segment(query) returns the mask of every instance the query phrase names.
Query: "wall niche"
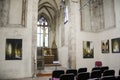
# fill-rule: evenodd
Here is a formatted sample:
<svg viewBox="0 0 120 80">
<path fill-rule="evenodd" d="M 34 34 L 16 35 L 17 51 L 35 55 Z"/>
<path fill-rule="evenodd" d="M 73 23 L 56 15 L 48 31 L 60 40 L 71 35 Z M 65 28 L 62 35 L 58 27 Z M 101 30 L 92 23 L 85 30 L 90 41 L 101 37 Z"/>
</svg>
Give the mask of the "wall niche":
<svg viewBox="0 0 120 80">
<path fill-rule="evenodd" d="M 26 20 L 26 10 L 27 12 L 26 8 L 26 4 L 27 0 L 0 0 L 0 27 L 25 27 L 25 22 L 26 24 L 25 20 L 26 22 L 25 18 Z"/>
</svg>

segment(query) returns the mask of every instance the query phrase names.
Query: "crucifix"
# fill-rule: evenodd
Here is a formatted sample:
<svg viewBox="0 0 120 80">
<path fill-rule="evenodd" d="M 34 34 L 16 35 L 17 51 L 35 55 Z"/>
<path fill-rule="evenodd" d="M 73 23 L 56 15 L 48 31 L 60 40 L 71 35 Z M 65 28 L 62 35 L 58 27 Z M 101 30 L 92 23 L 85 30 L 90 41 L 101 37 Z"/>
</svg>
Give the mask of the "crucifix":
<svg viewBox="0 0 120 80">
<path fill-rule="evenodd" d="M 43 29 L 42 27 L 43 31 L 43 47 L 45 47 L 45 39 L 46 33 L 45 22 L 43 24 Z"/>
</svg>

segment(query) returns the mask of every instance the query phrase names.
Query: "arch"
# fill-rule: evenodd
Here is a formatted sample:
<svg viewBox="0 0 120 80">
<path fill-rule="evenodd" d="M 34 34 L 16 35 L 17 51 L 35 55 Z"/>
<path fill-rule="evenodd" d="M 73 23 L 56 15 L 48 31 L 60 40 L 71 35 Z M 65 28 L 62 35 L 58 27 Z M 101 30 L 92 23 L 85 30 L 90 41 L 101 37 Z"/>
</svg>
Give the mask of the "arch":
<svg viewBox="0 0 120 80">
<path fill-rule="evenodd" d="M 44 13 L 42 13 L 38 15 L 38 20 L 42 17 L 44 17 L 47 21 L 50 28 L 51 25 L 51 19 Z"/>
<path fill-rule="evenodd" d="M 49 9 L 44 6 L 40 9 L 46 8 L 45 9 L 49 15 L 52 20 L 53 20 L 52 12 L 51 14 L 49 10 Z M 37 15 L 40 15 L 39 11 L 40 12 L 39 10 L 38 12 L 39 14 Z M 45 14 L 45 13 L 44 12 L 44 14 Z"/>
<path fill-rule="evenodd" d="M 57 11 L 53 5 L 48 2 L 43 2 L 45 3 L 39 4 L 38 9 L 39 11 L 44 5 L 44 7 L 48 7 L 54 11 L 54 12 L 58 12 Z"/>
<path fill-rule="evenodd" d="M 39 0 L 39 4 L 40 2 L 41 4 L 38 5 L 38 9 L 40 6 L 47 5 L 48 5 L 55 9 L 57 12 L 58 10 L 58 6 L 55 0 L 53 0 L 54 6 L 50 3 L 46 1 L 42 3 L 42 1 L 43 0 Z"/>
</svg>

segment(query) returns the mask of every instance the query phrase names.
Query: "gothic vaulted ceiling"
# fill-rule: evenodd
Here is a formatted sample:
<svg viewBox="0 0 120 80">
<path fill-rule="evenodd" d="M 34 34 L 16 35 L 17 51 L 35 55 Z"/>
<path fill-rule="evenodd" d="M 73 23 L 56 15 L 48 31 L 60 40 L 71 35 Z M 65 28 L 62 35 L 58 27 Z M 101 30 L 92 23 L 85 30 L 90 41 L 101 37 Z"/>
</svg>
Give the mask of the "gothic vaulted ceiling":
<svg viewBox="0 0 120 80">
<path fill-rule="evenodd" d="M 42 17 L 42 16 L 46 18 L 47 19 L 49 23 L 53 23 L 55 19 L 56 15 L 57 16 L 59 12 L 59 7 L 61 0 L 39 0 L 38 7 L 38 19 Z"/>
</svg>

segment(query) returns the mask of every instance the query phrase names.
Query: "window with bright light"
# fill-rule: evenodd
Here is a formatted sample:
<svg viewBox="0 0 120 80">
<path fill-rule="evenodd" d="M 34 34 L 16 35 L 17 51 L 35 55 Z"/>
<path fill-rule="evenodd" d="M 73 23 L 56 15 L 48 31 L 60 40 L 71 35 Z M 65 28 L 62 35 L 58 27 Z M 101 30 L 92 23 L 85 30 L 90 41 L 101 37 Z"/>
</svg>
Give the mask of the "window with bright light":
<svg viewBox="0 0 120 80">
<path fill-rule="evenodd" d="M 47 20 L 43 17 L 41 17 L 38 22 L 37 25 L 38 23 L 37 30 L 37 47 L 48 47 L 48 37 L 49 37 L 48 33 L 49 29 L 48 28 L 48 24 Z"/>
</svg>

